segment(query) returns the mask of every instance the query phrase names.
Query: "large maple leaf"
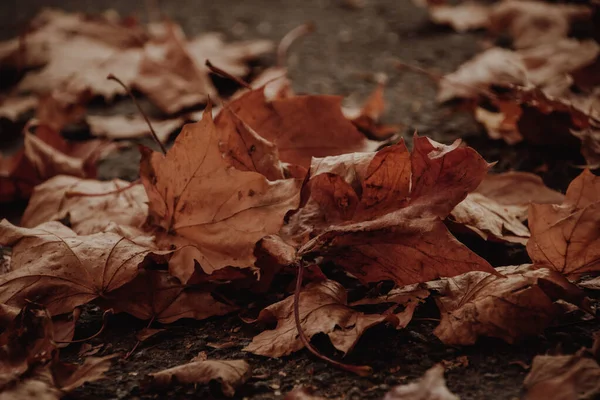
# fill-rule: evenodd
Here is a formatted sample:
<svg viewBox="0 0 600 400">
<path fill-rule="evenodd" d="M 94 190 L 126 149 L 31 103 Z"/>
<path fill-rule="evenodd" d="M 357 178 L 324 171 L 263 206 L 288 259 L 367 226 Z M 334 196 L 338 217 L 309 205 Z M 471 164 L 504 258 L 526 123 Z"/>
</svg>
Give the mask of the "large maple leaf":
<svg viewBox="0 0 600 400">
<path fill-rule="evenodd" d="M 265 236 L 278 232 L 283 223 L 284 214 L 298 206 L 300 181 L 293 179 L 270 181 L 259 173 L 251 171 L 240 171 L 228 163 L 219 149 L 219 137 L 210 112 L 205 112 L 200 122 L 186 125 L 170 150 L 164 155 L 142 147 L 140 174 L 149 199 L 149 223 L 163 230 L 163 244 L 185 241 L 196 246 L 198 250 L 196 258 L 207 273 L 229 266 L 244 268 L 252 266 L 255 260 L 253 253 L 256 242 Z M 193 265 L 180 266 L 185 272 L 171 272 L 185 283 L 193 271 Z"/>
<path fill-rule="evenodd" d="M 473 270 L 493 271 L 490 265 L 459 242 L 449 232 L 442 221 L 466 195 L 477 187 L 487 173 L 488 165 L 473 149 L 458 146 L 458 142 L 451 146 L 445 146 L 425 138 L 415 137 L 413 153 L 409 153 L 403 143 L 383 149 L 376 153 L 353 154 L 314 160 L 304 194 L 303 205 L 282 230 L 284 238 L 299 247 L 299 256 L 321 256 L 345 268 L 364 283 L 391 279 L 399 285 L 422 282 L 444 276 L 451 276 Z"/>
</svg>

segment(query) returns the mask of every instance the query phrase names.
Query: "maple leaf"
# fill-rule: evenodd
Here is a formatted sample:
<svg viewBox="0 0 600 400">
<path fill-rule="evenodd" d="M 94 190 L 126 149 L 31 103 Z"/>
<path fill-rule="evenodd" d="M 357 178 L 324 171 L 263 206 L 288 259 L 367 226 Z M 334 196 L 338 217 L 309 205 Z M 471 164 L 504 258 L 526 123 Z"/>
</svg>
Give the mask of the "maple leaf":
<svg viewBox="0 0 600 400">
<path fill-rule="evenodd" d="M 195 361 L 193 360 L 189 363 L 181 365 L 150 374 L 152 384 L 160 387 L 164 387 L 176 382 L 184 384 L 189 384 L 208 383 L 213 380 L 219 382 L 224 395 L 231 397 L 235 394 L 235 388 L 244 383 L 251 377 L 251 368 L 247 362 L 243 360 L 213 360 Z"/>
<path fill-rule="evenodd" d="M 139 116 L 111 115 L 113 116 L 87 115 L 86 122 L 89 126 L 91 134 L 98 137 L 104 137 L 116 140 L 137 138 L 150 136 L 151 131 L 146 121 L 143 117 Z M 184 118 L 174 118 L 162 120 L 149 119 L 150 124 L 154 129 L 159 140 L 163 143 L 167 142 L 171 134 L 183 126 L 184 122 Z"/>
<path fill-rule="evenodd" d="M 374 150 L 380 144 L 368 140 L 356 128 L 353 124 L 344 117 L 341 107 L 342 97 L 323 95 L 301 95 L 282 98 L 267 99 L 265 92 L 266 87 L 248 92 L 230 102 L 227 107 L 232 113 L 221 113 L 214 119 L 218 128 L 223 129 L 236 125 L 228 119 L 235 118 L 243 121 L 262 137 L 276 146 L 282 161 L 306 167 L 310 165 L 311 158 L 355 152 Z"/>
<path fill-rule="evenodd" d="M 309 284 L 301 292 L 298 306 L 300 314 L 300 322 L 306 336 L 310 338 L 319 333 L 327 334 L 335 348 L 345 353 L 349 352 L 355 345 L 364 331 L 373 326 L 385 322 L 389 322 L 396 326 L 398 322 L 393 315 L 367 314 L 354 310 L 347 305 L 347 295 L 345 289 L 335 281 L 328 280 L 323 282 Z M 265 323 L 278 323 L 275 329 L 265 331 L 254 337 L 251 343 L 242 350 L 255 354 L 273 357 L 279 357 L 288 355 L 305 347 L 298 336 L 293 313 L 294 295 L 271 305 L 261 311 L 257 321 Z"/>
<path fill-rule="evenodd" d="M 466 195 L 477 187 L 487 172 L 488 164 L 472 149 L 458 147 L 459 141 L 451 146 L 445 146 L 425 138 L 415 137 L 413 153 L 409 153 L 403 143 L 385 148 L 376 153 L 353 154 L 314 160 L 306 187 L 302 206 L 281 232 L 284 238 L 300 247 L 298 254 L 305 257 L 322 256 L 347 270 L 364 283 L 390 279 L 399 285 L 422 282 L 442 276 L 451 276 L 475 269 L 493 271 L 490 265 L 462 245 L 449 233 L 442 221 Z"/>
<path fill-rule="evenodd" d="M 256 242 L 265 236 L 278 232 L 283 223 L 284 214 L 298 206 L 300 180 L 290 179 L 269 182 L 262 174 L 250 171 L 241 171 L 230 165 L 223 157 L 218 145 L 218 134 L 210 112 L 205 112 L 201 122 L 185 125 L 171 149 L 164 155 L 142 148 L 140 174 L 149 199 L 149 224 L 162 229 L 167 236 L 164 243 L 182 240 L 197 246 L 198 253 L 197 258 L 203 270 L 209 274 L 216 270 L 229 266 L 244 268 L 252 266 L 255 260 L 253 253 Z M 181 273 L 171 273 L 186 283 L 193 271 L 193 264 L 181 266 L 185 271 Z"/>
<path fill-rule="evenodd" d="M 205 291 L 187 288 L 176 278 L 163 271 L 142 271 L 135 279 L 116 290 L 112 291 L 104 302 L 107 308 L 112 308 L 117 312 L 126 312 L 138 318 L 146 320 L 152 320 L 162 323 L 170 323 L 182 318 L 193 318 L 199 320 L 218 315 L 224 315 L 237 309 L 237 307 L 219 302 L 210 293 Z"/>
<path fill-rule="evenodd" d="M 581 351 L 573 355 L 552 356 L 548 355 L 536 356 L 533 360 L 532 367 L 523 384 L 525 391 L 523 399 L 530 400 L 554 399 L 561 400 L 594 398 L 600 391 L 600 365 Z"/>
<path fill-rule="evenodd" d="M 51 315 L 71 312 L 76 307 L 103 296 L 129 282 L 137 276 L 139 268 L 153 257 L 161 261 L 165 253 L 153 252 L 114 233 L 99 233 L 80 237 L 68 228 L 57 222 L 49 222 L 32 229 L 17 227 L 4 220 L 0 224 L 0 245 L 12 247 L 11 271 L 0 276 L 0 302 L 13 306 L 22 307 L 29 301 L 35 301 L 45 306 Z"/>
<path fill-rule="evenodd" d="M 416 382 L 404 385 L 400 385 L 393 388 L 385 395 L 384 400 L 458 400 L 459 397 L 451 393 L 446 386 L 444 375 L 444 367 L 438 364 L 426 371 L 422 378 Z"/>
<path fill-rule="evenodd" d="M 36 187 L 21 220 L 21 225 L 27 228 L 33 228 L 45 222 L 62 220 L 68 217 L 71 229 L 78 234 L 85 235 L 96 233 L 106 232 L 111 224 L 132 228 L 134 230 L 141 227 L 148 215 L 147 196 L 141 184 L 132 185 L 128 182 L 120 180 L 105 181 L 87 180 L 70 176 L 60 175 L 49 180 Z M 143 234 L 141 230 L 137 229 L 138 236 Z"/>
<path fill-rule="evenodd" d="M 546 269 L 533 269 L 528 265 L 499 268 L 504 276 L 497 276 L 485 272 L 475 271 L 429 284 L 430 288 L 437 290 L 441 296 L 436 298 L 441 315 L 441 321 L 434 331 L 435 335 L 446 344 L 458 344 L 465 345 L 474 344 L 479 336 L 497 337 L 511 343 L 520 338 L 541 333 L 555 317 L 559 315 L 561 310 L 554 302 L 560 299 L 570 302 L 583 308 L 588 309 L 584 293 L 556 272 Z"/>
<path fill-rule="evenodd" d="M 532 236 L 527 246 L 527 252 L 536 265 L 549 268 L 570 277 L 574 277 L 586 272 L 594 272 L 600 270 L 600 233 L 597 228 L 600 221 L 600 179 L 592 174 L 589 170 L 585 171 L 570 183 L 563 205 L 531 204 L 529 211 L 529 224 Z"/>
</svg>

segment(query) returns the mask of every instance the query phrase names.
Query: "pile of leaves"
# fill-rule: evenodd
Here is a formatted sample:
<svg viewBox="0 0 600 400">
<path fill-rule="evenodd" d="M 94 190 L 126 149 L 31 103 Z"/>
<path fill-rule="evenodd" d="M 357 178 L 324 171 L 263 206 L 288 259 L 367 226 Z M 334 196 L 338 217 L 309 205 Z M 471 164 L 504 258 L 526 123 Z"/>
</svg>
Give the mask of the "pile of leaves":
<svg viewBox="0 0 600 400">
<path fill-rule="evenodd" d="M 33 391 L 55 399 L 85 382 L 101 378 L 113 357 L 87 358 L 82 366 L 66 364 L 59 359 L 59 347 L 71 343 L 82 306 L 92 303 L 112 313 L 127 313 L 149 323 L 138 335 L 141 341 L 159 331 L 158 327 L 185 318 L 201 319 L 242 312 L 246 321 L 267 327 L 243 350 L 266 357 L 281 357 L 305 348 L 334 365 L 359 374 L 369 374 L 370 367 L 347 365 L 320 353 L 309 341 L 316 334 L 325 334 L 335 349 L 348 354 L 366 330 L 381 323 L 400 329 L 408 325 L 417 307 L 432 297 L 442 318 L 433 333 L 447 345 L 471 345 L 484 336 L 512 342 L 541 332 L 560 317 L 579 308 L 581 318 L 596 313 L 582 288 L 599 289 L 600 261 L 600 179 L 585 168 L 564 195 L 546 187 L 539 176 L 524 172 L 488 173 L 492 165 L 459 140 L 449 146 L 415 134 L 409 147 L 392 126 L 382 125 L 384 83 L 379 84 L 360 110 L 343 110 L 340 96 L 294 94 L 282 65 L 252 75 L 246 62 L 272 49 L 270 41 L 227 43 L 212 33 L 188 40 L 176 24 L 169 21 L 144 26 L 111 13 L 97 17 L 46 10 L 33 20 L 24 36 L 0 44 L 0 64 L 17 78 L 0 106 L 0 115 L 16 124 L 26 118 L 21 135 L 23 146 L 0 160 L 0 197 L 3 203 L 25 198 L 29 202 L 18 227 L 4 219 L 0 224 L 0 245 L 5 246 L 0 266 L 0 352 L 0 390 L 12 396 Z M 514 50 L 492 48 L 440 81 L 440 99 L 466 98 L 490 132 L 505 138 L 556 143 L 567 133 L 583 139 L 583 154 L 592 166 L 598 158 L 598 92 L 598 43 L 567 38 L 569 20 L 592 17 L 592 7 L 506 1 L 495 5 L 431 5 L 432 18 L 460 26 L 461 7 L 476 7 L 481 13 L 481 24 L 466 23 L 468 28 L 485 26 L 512 34 Z M 86 106 L 100 97 L 107 102 L 128 92 L 131 87 L 161 110 L 162 118 L 149 121 L 161 152 L 140 145 L 139 181 L 96 181 L 97 161 L 120 146 L 116 140 L 150 134 L 144 117 L 89 115 Z M 560 388 L 571 393 L 600 393 L 597 347 L 571 356 L 538 356 L 524 384 L 530 399 L 548 397 L 548 384 L 564 374 L 586 373 L 584 378 L 561 381 Z M 148 375 L 147 387 L 218 381 L 228 397 L 251 376 L 251 366 L 244 360 L 208 360 L 199 356 L 186 364 Z M 456 232 L 525 247 L 532 263 L 496 268 L 454 237 Z M 445 388 L 442 367 L 435 367 L 418 383 L 392 389 L 386 398 L 457 398 Z M 549 16 L 567 25 L 532 33 L 529 19 Z M 229 98 L 217 89 L 210 74 L 222 75 L 240 86 Z M 91 134 L 109 139 L 65 140 L 72 125 L 84 124 Z M 564 44 L 564 49 L 596 48 L 587 63 L 557 51 Z M 311 29 L 304 25 L 286 36 L 278 48 L 281 57 L 292 40 Z M 163 144 L 186 121 L 198 121 L 184 125 L 168 151 Z M 526 61 L 543 50 L 554 57 L 539 56 L 537 63 Z M 348 302 L 350 292 L 364 293 L 361 299 Z M 114 72 L 123 86 L 104 79 Z M 289 398 L 308 398 L 300 389 Z M 536 131 L 527 122 L 535 118 Z"/>
</svg>

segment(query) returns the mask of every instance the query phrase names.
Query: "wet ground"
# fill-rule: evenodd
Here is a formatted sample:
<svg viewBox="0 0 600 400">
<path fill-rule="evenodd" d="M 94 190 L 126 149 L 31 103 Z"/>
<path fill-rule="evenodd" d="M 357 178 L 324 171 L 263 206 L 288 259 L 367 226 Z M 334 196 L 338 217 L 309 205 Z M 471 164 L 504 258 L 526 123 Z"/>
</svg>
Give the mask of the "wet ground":
<svg viewBox="0 0 600 400">
<path fill-rule="evenodd" d="M 395 69 L 394 59 L 442 73 L 451 71 L 480 50 L 484 33 L 460 34 L 429 24 L 425 11 L 416 7 L 408 0 L 364 0 L 364 7 L 356 9 L 347 4 L 358 2 L 338 0 L 299 0 L 205 1 L 161 1 L 160 8 L 166 15 L 182 24 L 189 35 L 218 30 L 232 39 L 267 38 L 277 41 L 291 29 L 307 21 L 315 22 L 317 31 L 294 45 L 288 58 L 289 74 L 297 92 L 339 94 L 359 102 L 375 85 L 364 78 L 372 73 L 385 72 L 390 79 L 386 96 L 389 107 L 385 122 L 402 124 L 404 134 L 409 138 L 415 130 L 447 144 L 460 137 L 481 152 L 488 161 L 498 161 L 494 169 L 534 171 L 546 163 L 544 178 L 549 185 L 562 191 L 580 170 L 572 167 L 579 163 L 578 155 L 559 149 L 545 149 L 522 145 L 510 148 L 501 142 L 491 141 L 469 115 L 435 103 L 435 83 L 425 75 Z M 125 361 L 120 361 L 108 374 L 109 380 L 88 384 L 71 394 L 70 399 L 135 398 L 208 399 L 219 395 L 208 386 L 179 386 L 167 392 L 144 391 L 142 383 L 145 374 L 186 362 L 202 351 L 210 358 L 232 359 L 245 357 L 254 369 L 254 378 L 239 390 L 235 397 L 254 399 L 280 398 L 297 384 L 312 386 L 319 395 L 330 398 L 378 399 L 393 385 L 412 381 L 437 362 L 451 362 L 462 356 L 467 356 L 468 365 L 451 367 L 447 373 L 448 387 L 463 399 L 511 399 L 519 396 L 523 379 L 534 355 L 557 351 L 570 352 L 591 344 L 593 331 L 600 329 L 598 322 L 561 321 L 542 335 L 512 346 L 497 340 L 484 340 L 475 346 L 460 348 L 444 346 L 431 332 L 435 326 L 436 310 L 434 304 L 426 304 L 407 328 L 399 331 L 385 327 L 377 327 L 367 332 L 345 362 L 372 365 L 376 374 L 367 378 L 359 378 L 326 365 L 304 351 L 279 360 L 249 355 L 240 350 L 261 327 L 244 324 L 236 315 L 201 322 L 183 321 L 170 325 L 166 331 L 146 341 Z M 0 37 L 13 37 L 42 6 L 55 6 L 71 11 L 101 12 L 109 8 L 147 18 L 143 3 L 105 0 L 83 1 L 18 0 L 0 4 Z M 110 317 L 104 333 L 90 343 L 104 345 L 98 355 L 130 351 L 136 342 L 135 334 L 145 324 L 128 316 Z M 524 251 L 465 237 L 471 247 L 496 265 L 518 264 L 528 260 Z M 135 148 L 110 157 L 101 167 L 102 178 L 121 177 L 135 180 L 138 160 Z M 85 337 L 97 331 L 102 325 L 101 311 L 89 306 L 84 313 L 77 337 Z M 316 343 L 323 352 L 335 355 L 327 341 L 317 338 Z M 217 350 L 211 343 L 235 342 L 233 347 Z M 64 353 L 76 360 L 77 346 L 72 346 Z M 125 100 L 116 108 L 131 109 L 131 105 Z M 268 65 L 274 59 L 265 58 L 261 64 Z"/>
</svg>

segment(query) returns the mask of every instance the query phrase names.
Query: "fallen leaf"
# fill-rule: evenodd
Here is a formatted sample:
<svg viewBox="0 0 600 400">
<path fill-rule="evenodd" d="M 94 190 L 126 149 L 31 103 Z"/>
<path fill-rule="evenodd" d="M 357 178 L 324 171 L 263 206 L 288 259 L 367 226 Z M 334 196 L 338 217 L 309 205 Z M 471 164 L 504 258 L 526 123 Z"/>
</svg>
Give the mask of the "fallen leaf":
<svg viewBox="0 0 600 400">
<path fill-rule="evenodd" d="M 36 110 L 36 125 L 42 125 L 56 132 L 60 132 L 68 125 L 72 123 L 77 123 L 82 121 L 86 111 L 84 104 L 89 100 L 89 94 L 84 92 L 75 95 L 71 93 L 60 90 L 53 90 L 52 92 L 39 96 L 39 101 Z"/>
<path fill-rule="evenodd" d="M 122 139 L 128 139 L 144 137 L 150 137 L 151 133 L 149 126 L 145 119 L 139 116 L 111 115 L 113 116 L 97 116 L 87 115 L 86 121 L 90 128 L 91 135 L 117 140 Z M 149 119 L 151 125 L 154 129 L 159 140 L 163 143 L 167 142 L 171 134 L 184 125 L 184 118 L 175 118 L 173 119 L 159 120 Z"/>
<path fill-rule="evenodd" d="M 437 24 L 450 26 L 458 32 L 464 32 L 488 27 L 491 10 L 488 6 L 479 3 L 467 1 L 454 6 L 445 4 L 433 5 L 429 7 L 429 14 L 431 21 Z"/>
<path fill-rule="evenodd" d="M 95 381 L 104 378 L 104 373 L 110 369 L 111 360 L 118 355 L 114 354 L 103 357 L 87 357 L 83 364 L 61 363 L 56 363 L 53 367 L 53 377 L 56 385 L 64 392 L 69 392 L 73 390 L 87 382 Z"/>
<path fill-rule="evenodd" d="M 451 276 L 475 269 L 493 271 L 490 265 L 462 245 L 450 234 L 442 221 L 466 195 L 477 187 L 487 172 L 488 165 L 473 149 L 460 147 L 458 142 L 450 146 L 445 146 L 425 138 L 415 137 L 413 153 L 409 153 L 403 143 L 385 148 L 376 153 L 353 154 L 314 160 L 304 192 L 306 198 L 302 200 L 302 206 L 291 218 L 282 231 L 284 239 L 300 247 L 298 254 L 304 257 L 322 256 L 347 270 L 363 283 L 392 280 L 399 286 L 426 281 L 443 276 Z"/>
<path fill-rule="evenodd" d="M 380 118 L 382 117 L 386 109 L 384 94 L 385 87 L 387 78 L 382 78 L 375 89 L 360 108 L 350 108 L 345 107 L 343 110 L 345 116 L 362 132 L 369 137 L 379 140 L 386 139 L 399 131 L 400 127 L 396 125 L 383 125 L 379 123 Z"/>
<path fill-rule="evenodd" d="M 163 271 L 142 270 L 135 279 L 116 290 L 112 291 L 103 304 L 108 308 L 112 308 L 117 312 L 125 312 L 144 320 L 152 320 L 162 323 L 170 323 L 182 318 L 193 318 L 199 320 L 218 315 L 224 315 L 237 309 L 236 306 L 228 305 L 218 301 L 208 292 L 199 289 L 187 288 L 176 278 Z"/>
<path fill-rule="evenodd" d="M 21 220 L 21 225 L 27 228 L 33 228 L 45 222 L 62 220 L 68 217 L 71 229 L 78 234 L 83 235 L 106 232 L 110 224 L 115 224 L 126 227 L 137 228 L 138 234 L 143 234 L 140 228 L 147 217 L 148 211 L 146 194 L 142 185 L 119 180 L 105 181 L 87 180 L 75 177 L 60 175 L 49 180 L 36 187 Z"/>
<path fill-rule="evenodd" d="M 38 102 L 38 98 L 34 96 L 21 96 L 19 97 L 9 97 L 4 99 L 0 104 L 0 117 L 5 118 L 13 122 L 18 120 L 22 116 L 28 112 L 34 110 L 37 106 Z"/>
<path fill-rule="evenodd" d="M 159 259 L 164 257 L 113 233 L 99 233 L 81 237 L 68 228 L 57 222 L 49 222 L 32 229 L 16 227 L 4 219 L 0 224 L 0 245 L 12 247 L 11 271 L 0 276 L 0 302 L 13 306 L 22 307 L 29 301 L 35 301 L 45 306 L 51 315 L 55 315 L 72 312 L 74 308 L 106 294 L 122 286 L 136 277 L 140 266 L 154 257 Z"/>
<path fill-rule="evenodd" d="M 586 272 L 594 272 L 600 270 L 600 234 L 598 227 L 600 220 L 600 179 L 587 170 L 572 181 L 568 189 L 562 205 L 532 204 L 529 210 L 529 225 L 531 232 L 531 238 L 527 246 L 527 252 L 536 265 L 557 271 L 568 277 L 575 277 Z"/>
<path fill-rule="evenodd" d="M 450 345 L 473 345 L 480 336 L 496 337 L 513 344 L 519 338 L 541 333 L 560 313 L 561 309 L 554 302 L 560 299 L 585 308 L 585 294 L 556 272 L 546 269 L 533 269 L 528 265 L 514 267 L 505 267 L 499 270 L 505 276 L 497 276 L 485 272 L 475 271 L 434 283 L 432 288 L 441 294 L 436 299 L 441 315 L 441 322 L 433 332 L 443 343 Z"/>
<path fill-rule="evenodd" d="M 56 343 L 58 348 L 67 347 L 73 339 L 77 322 L 81 313 L 81 308 L 75 308 L 72 313 L 56 316 L 52 319 L 53 333 L 53 337 Z"/>
<path fill-rule="evenodd" d="M 153 226 L 163 229 L 165 234 L 164 243 L 181 238 L 196 247 L 195 257 L 206 274 L 228 266 L 243 268 L 251 267 L 256 259 L 253 253 L 255 245 L 262 237 L 278 232 L 283 223 L 284 214 L 298 205 L 300 180 L 290 179 L 269 182 L 262 174 L 250 171 L 241 171 L 230 165 L 223 157 L 218 146 L 218 132 L 209 113 L 205 113 L 201 122 L 184 126 L 173 147 L 164 155 L 143 148 L 140 174 L 149 199 L 149 223 Z M 170 271 L 185 283 L 194 271 L 194 264 L 180 265 L 179 272 Z"/>
<path fill-rule="evenodd" d="M 309 339 L 320 332 L 326 334 L 335 348 L 345 353 L 350 352 L 366 329 L 383 322 L 398 323 L 392 315 L 373 314 L 369 315 L 354 310 L 347 305 L 346 291 L 340 284 L 334 281 L 329 280 L 322 282 L 309 284 L 302 290 L 298 304 L 303 331 Z M 281 357 L 302 349 L 304 346 L 298 335 L 293 312 L 294 295 L 281 301 L 269 306 L 261 311 L 258 318 L 258 322 L 269 323 L 278 323 L 275 329 L 265 331 L 254 337 L 251 343 L 242 350 L 255 354 L 273 357 Z"/>
<path fill-rule="evenodd" d="M 458 396 L 451 393 L 446 386 L 444 375 L 444 367 L 438 364 L 426 371 L 422 378 L 416 382 L 404 385 L 400 385 L 393 388 L 385 395 L 384 400 L 459 400 Z"/>
<path fill-rule="evenodd" d="M 355 152 L 374 150 L 379 144 L 366 139 L 343 114 L 341 107 L 342 98 L 337 96 L 317 95 L 301 95 L 269 100 L 265 94 L 265 87 L 246 93 L 228 104 L 228 109 L 239 119 L 248 125 L 259 135 L 276 146 L 282 161 L 306 167 L 310 165 L 311 158 Z M 214 120 L 220 130 L 236 124 L 228 121 L 233 116 L 229 113 L 221 113 Z"/>
<path fill-rule="evenodd" d="M 594 359 L 584 356 L 581 351 L 573 355 L 551 356 L 536 356 L 533 360 L 532 367 L 523 384 L 525 391 L 523 399 L 530 400 L 554 399 L 559 400 L 582 399 L 592 398 L 600 393 L 600 367 Z"/>
<path fill-rule="evenodd" d="M 235 388 L 246 382 L 251 377 L 251 368 L 245 360 L 206 360 L 202 361 L 191 362 L 150 374 L 152 384 L 161 387 L 166 387 L 176 382 L 182 384 L 205 384 L 215 380 L 219 382 L 224 395 L 231 397 L 235 394 Z"/>
</svg>

